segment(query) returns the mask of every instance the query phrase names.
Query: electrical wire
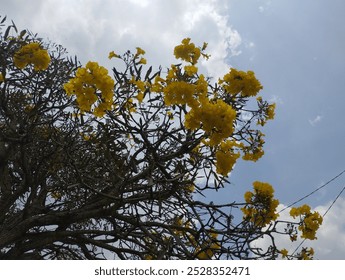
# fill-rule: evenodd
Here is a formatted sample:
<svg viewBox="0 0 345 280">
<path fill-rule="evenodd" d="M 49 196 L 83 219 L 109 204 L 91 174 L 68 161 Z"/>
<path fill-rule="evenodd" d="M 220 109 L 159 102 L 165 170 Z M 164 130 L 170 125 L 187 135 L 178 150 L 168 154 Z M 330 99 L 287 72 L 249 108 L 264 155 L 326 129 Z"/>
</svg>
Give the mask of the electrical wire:
<svg viewBox="0 0 345 280">
<path fill-rule="evenodd" d="M 345 173 L 345 169 L 325 183 L 308 194 L 299 199 L 294 202 L 290 203 L 290 204 L 279 211 L 278 213 L 280 213 L 284 211 L 294 205 L 298 203 L 312 195 L 322 189 L 329 185 L 329 184 L 337 179 L 342 175 Z M 345 190 L 345 185 L 337 195 L 325 212 L 322 216 L 324 218 L 326 215 L 334 205 L 338 199 Z M 293 252 L 292 255 L 294 255 L 297 251 L 303 244 L 306 240 L 307 239 L 303 239 Z"/>
<path fill-rule="evenodd" d="M 330 205 L 322 216 L 324 218 L 326 215 L 334 205 L 338 199 L 345 190 L 345 185 L 340 192 L 338 194 Z M 303 239 L 293 252 L 292 254 L 293 256 L 302 245 L 306 240 L 307 239 Z"/>
<path fill-rule="evenodd" d="M 315 189 L 315 190 L 310 193 L 306 195 L 294 202 L 285 207 L 277 213 L 280 213 L 284 211 L 294 205 L 298 203 L 312 195 L 323 188 L 324 188 L 332 182 L 338 178 L 345 173 L 345 169 L 342 171 L 337 175 L 319 187 Z"/>
</svg>

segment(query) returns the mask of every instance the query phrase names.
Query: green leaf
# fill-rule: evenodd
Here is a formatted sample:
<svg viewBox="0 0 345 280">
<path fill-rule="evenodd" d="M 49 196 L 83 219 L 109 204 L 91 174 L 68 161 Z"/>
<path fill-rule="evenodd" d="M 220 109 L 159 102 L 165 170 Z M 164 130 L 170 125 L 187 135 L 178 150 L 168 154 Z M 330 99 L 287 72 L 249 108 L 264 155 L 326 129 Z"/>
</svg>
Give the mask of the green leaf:
<svg viewBox="0 0 345 280">
<path fill-rule="evenodd" d="M 12 27 L 13 26 L 8 26 L 4 34 L 4 40 L 7 40 L 10 30 Z"/>
<path fill-rule="evenodd" d="M 2 19 L 1 24 L 3 24 L 6 20 L 7 16 L 6 16 Z"/>
</svg>

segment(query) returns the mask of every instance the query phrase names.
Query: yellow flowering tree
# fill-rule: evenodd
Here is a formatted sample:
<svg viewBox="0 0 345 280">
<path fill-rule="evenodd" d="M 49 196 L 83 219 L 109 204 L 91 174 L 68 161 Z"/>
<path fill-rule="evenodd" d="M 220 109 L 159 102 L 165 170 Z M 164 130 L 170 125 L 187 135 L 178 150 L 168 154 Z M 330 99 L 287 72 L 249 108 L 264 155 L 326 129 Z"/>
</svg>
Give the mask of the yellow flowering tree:
<svg viewBox="0 0 345 280">
<path fill-rule="evenodd" d="M 238 159 L 256 161 L 263 155 L 264 135 L 260 130 L 274 115 L 275 105 L 268 102 L 259 94 L 262 86 L 253 71 L 242 71 L 232 68 L 215 82 L 199 72 L 198 64 L 201 59 L 208 59 L 206 42 L 199 48 L 187 37 L 174 50 L 175 58 L 181 60 L 166 69 L 146 66 L 145 50 L 137 47 L 133 54 L 130 50 L 121 56 L 111 49 L 107 58 L 121 60 L 124 66 L 122 71 L 114 68 L 110 71 L 96 62 L 91 61 L 82 66 L 76 59 L 68 56 L 65 49 L 58 45 L 48 43 L 26 31 L 18 32 L 14 24 L 0 31 L 0 237 L 0 259 L 245 259 L 312 258 L 313 250 L 306 248 L 294 255 L 283 248 L 277 248 L 273 240 L 269 250 L 263 252 L 252 246 L 257 239 L 277 233 L 278 218 L 277 207 L 279 203 L 270 184 L 262 182 L 253 182 L 253 191 L 244 192 L 244 201 L 219 204 L 201 199 L 206 190 L 211 192 L 227 186 L 228 177 Z M 285 234 L 294 239 L 297 234 L 313 240 L 322 220 L 321 216 L 306 206 L 291 209 L 291 216 L 298 219 L 287 224 Z M 6 20 L 2 18 L 1 29 Z"/>
</svg>

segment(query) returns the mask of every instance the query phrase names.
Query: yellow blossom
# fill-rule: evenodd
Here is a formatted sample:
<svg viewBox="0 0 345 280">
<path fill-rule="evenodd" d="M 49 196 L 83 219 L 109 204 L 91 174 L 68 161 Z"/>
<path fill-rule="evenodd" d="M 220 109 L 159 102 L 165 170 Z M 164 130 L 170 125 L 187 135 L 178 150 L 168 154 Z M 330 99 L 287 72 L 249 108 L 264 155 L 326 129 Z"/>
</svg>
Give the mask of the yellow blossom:
<svg viewBox="0 0 345 280">
<path fill-rule="evenodd" d="M 312 248 L 303 248 L 299 254 L 298 255 L 298 259 L 303 260 L 309 260 L 313 259 L 314 251 L 314 249 Z"/>
<path fill-rule="evenodd" d="M 185 191 L 190 194 L 191 192 L 192 194 L 195 190 L 195 185 L 193 184 L 189 184 L 191 185 L 187 185 L 185 188 Z"/>
<path fill-rule="evenodd" d="M 164 93 L 164 99 L 165 103 L 167 106 L 177 104 L 186 104 L 192 107 L 196 104 L 196 100 L 194 97 L 195 89 L 195 85 L 188 83 L 184 81 L 175 81 L 170 83 L 163 89 Z"/>
<path fill-rule="evenodd" d="M 196 66 L 192 65 L 188 65 L 184 66 L 185 73 L 189 76 L 192 76 L 196 74 L 198 70 L 198 68 Z"/>
<path fill-rule="evenodd" d="M 220 144 L 216 153 L 216 169 L 217 173 L 223 175 L 223 176 L 227 176 L 228 174 L 232 169 L 237 160 L 240 156 L 240 155 L 239 151 L 238 153 L 234 152 L 233 148 L 236 146 L 239 146 L 235 143 L 237 142 L 226 140 L 228 141 L 225 141 Z"/>
<path fill-rule="evenodd" d="M 244 197 L 247 205 L 241 209 L 244 215 L 243 219 L 253 222 L 257 226 L 264 226 L 268 224 L 272 221 L 277 219 L 279 215 L 276 213 L 276 209 L 279 204 L 278 200 L 274 198 L 274 189 L 270 184 L 262 182 L 256 181 L 253 184 L 254 192 L 246 192 Z"/>
<path fill-rule="evenodd" d="M 138 64 L 146 64 L 147 62 L 147 60 L 146 59 L 142 57 L 139 61 Z"/>
<path fill-rule="evenodd" d="M 170 111 L 167 112 L 167 116 L 168 116 L 170 120 L 174 119 L 174 116 L 172 112 Z"/>
<path fill-rule="evenodd" d="M 56 191 L 52 191 L 51 193 L 51 197 L 55 199 L 56 200 L 60 200 L 62 196 L 62 194 L 60 192 Z"/>
<path fill-rule="evenodd" d="M 316 232 L 319 228 L 323 221 L 323 219 L 321 215 L 317 212 L 312 212 L 310 211 L 311 209 L 309 205 L 305 204 L 301 206 L 296 208 L 295 207 L 291 208 L 290 213 L 290 215 L 294 218 L 298 217 L 298 215 L 301 219 L 298 229 L 303 232 L 302 233 L 301 237 L 304 238 L 312 240 L 317 239 L 316 234 Z"/>
<path fill-rule="evenodd" d="M 139 47 L 138 48 L 137 46 L 136 51 L 137 49 L 136 56 L 143 55 L 145 54 L 145 51 Z"/>
<path fill-rule="evenodd" d="M 241 95 L 245 97 L 254 96 L 263 88 L 259 81 L 256 78 L 253 71 L 246 71 L 248 72 L 240 71 L 236 70 L 238 69 L 231 68 L 229 73 L 226 74 L 220 82 L 220 83 L 227 92 L 234 95 L 241 93 Z"/>
<path fill-rule="evenodd" d="M 282 249 L 281 251 L 280 249 L 280 254 L 281 254 L 283 258 L 287 258 L 288 254 L 288 250 L 284 249 Z"/>
<path fill-rule="evenodd" d="M 133 99 L 131 98 L 129 98 L 125 104 L 126 105 L 124 105 L 127 110 L 131 113 L 135 113 L 136 111 L 136 106 L 133 102 Z"/>
<path fill-rule="evenodd" d="M 177 59 L 180 58 L 183 60 L 192 64 L 196 64 L 201 54 L 201 52 L 199 48 L 195 47 L 195 44 L 190 42 L 191 39 L 190 38 L 186 38 L 182 40 L 182 44 L 175 47 L 174 52 L 174 54 Z"/>
<path fill-rule="evenodd" d="M 21 70 L 29 64 L 33 64 L 34 68 L 35 72 L 36 71 L 46 70 L 48 67 L 51 59 L 47 51 L 41 47 L 39 43 L 35 42 L 22 46 L 14 55 L 13 60 L 14 65 Z"/>
<path fill-rule="evenodd" d="M 251 144 L 252 145 L 242 147 L 242 150 L 244 154 L 242 157 L 243 160 L 247 160 L 254 161 L 254 162 L 261 158 L 264 154 L 263 146 L 265 142 L 263 137 L 265 136 L 262 132 L 258 132 L 258 134 L 254 140 L 252 137 L 247 138 L 249 139 L 248 140 Z"/>
<path fill-rule="evenodd" d="M 141 91 L 139 91 L 136 97 L 140 104 L 141 102 L 142 104 L 142 102 L 144 98 L 144 93 Z"/>
<path fill-rule="evenodd" d="M 185 124 L 186 128 L 193 130 L 201 127 L 209 136 L 209 141 L 207 144 L 211 146 L 216 146 L 233 133 L 234 127 L 234 121 L 236 117 L 236 111 L 229 105 L 220 99 L 211 101 L 207 98 L 199 98 L 199 106 L 190 106 L 193 108 L 185 115 Z"/>
<path fill-rule="evenodd" d="M 75 78 L 72 78 L 69 82 L 64 85 L 64 89 L 68 95 L 76 95 L 76 99 L 80 109 L 83 113 L 85 111 L 94 113 L 95 116 L 100 117 L 104 115 L 106 110 L 110 110 L 112 106 L 113 100 L 113 95 L 114 81 L 108 74 L 108 70 L 103 67 L 98 65 L 98 63 L 89 61 L 84 68 L 82 67 L 77 70 Z M 98 104 L 92 112 L 92 106 L 97 102 L 98 99 Z M 99 97 L 98 91 L 101 95 Z"/>
<path fill-rule="evenodd" d="M 119 54 L 118 56 L 114 51 L 111 51 L 108 56 L 109 59 L 116 58 L 120 58 Z"/>
<path fill-rule="evenodd" d="M 276 104 L 275 103 L 271 103 L 273 104 L 268 105 L 267 112 L 266 110 L 267 119 L 274 119 L 275 113 Z"/>
</svg>

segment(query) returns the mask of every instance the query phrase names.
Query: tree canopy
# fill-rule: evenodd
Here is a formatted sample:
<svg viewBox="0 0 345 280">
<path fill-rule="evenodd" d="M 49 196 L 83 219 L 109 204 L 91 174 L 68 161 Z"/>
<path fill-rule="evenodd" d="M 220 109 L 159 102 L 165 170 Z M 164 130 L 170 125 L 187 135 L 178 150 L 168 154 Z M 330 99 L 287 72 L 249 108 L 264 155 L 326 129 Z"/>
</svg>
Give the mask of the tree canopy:
<svg viewBox="0 0 345 280">
<path fill-rule="evenodd" d="M 108 58 L 121 60 L 124 66 L 122 70 L 113 67 L 112 73 L 96 62 L 89 61 L 84 67 L 61 46 L 44 40 L 28 31 L 19 32 L 13 22 L 8 25 L 2 17 L 0 36 L 0 259 L 241 259 L 312 258 L 313 248 L 302 248 L 301 252 L 289 253 L 285 248 L 277 248 L 273 234 L 284 234 L 295 240 L 298 234 L 312 240 L 323 219 L 307 205 L 291 209 L 292 221 L 279 221 L 277 209 L 279 202 L 274 196 L 274 189 L 268 182 L 253 182 L 253 190 L 244 192 L 244 201 L 224 204 L 208 201 L 204 196 L 228 186 L 228 177 L 237 160 L 257 161 L 263 154 L 264 135 L 259 129 L 274 117 L 275 104 L 269 104 L 258 92 L 263 88 L 253 71 L 242 71 L 232 68 L 216 81 L 199 73 L 198 64 L 201 59 L 208 59 L 207 44 L 198 47 L 187 37 L 174 50 L 174 55 L 181 63 L 156 69 L 146 66 L 145 51 L 138 47 L 120 56 L 111 50 Z M 255 248 L 255 241 L 264 237 L 271 241 L 269 248 Z M 279 229 L 279 224 L 284 224 L 284 231 Z"/>
</svg>

